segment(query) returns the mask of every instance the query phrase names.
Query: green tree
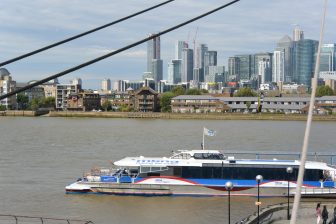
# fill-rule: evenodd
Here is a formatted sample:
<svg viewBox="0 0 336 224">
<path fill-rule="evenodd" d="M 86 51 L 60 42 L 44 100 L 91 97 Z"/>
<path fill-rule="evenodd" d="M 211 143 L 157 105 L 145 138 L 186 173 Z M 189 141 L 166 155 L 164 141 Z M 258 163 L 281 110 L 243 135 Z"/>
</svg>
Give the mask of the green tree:
<svg viewBox="0 0 336 224">
<path fill-rule="evenodd" d="M 205 89 L 201 89 L 201 93 L 209 93 L 209 91 Z"/>
<path fill-rule="evenodd" d="M 257 96 L 257 92 L 256 94 L 251 88 L 247 87 L 242 87 L 244 88 L 241 88 L 237 91 L 238 92 L 233 95 L 236 97 L 253 97 Z"/>
<path fill-rule="evenodd" d="M 249 101 L 247 101 L 246 104 L 246 106 L 249 112 L 251 106 L 251 102 Z"/>
<path fill-rule="evenodd" d="M 111 110 L 112 109 L 112 105 L 110 101 L 109 100 L 105 100 L 102 105 L 102 108 L 106 111 Z"/>
<path fill-rule="evenodd" d="M 42 98 L 41 101 L 42 105 L 40 106 L 51 108 L 55 108 L 55 97 L 45 97 L 47 98 Z"/>
<path fill-rule="evenodd" d="M 35 111 L 36 110 L 39 108 L 40 108 L 41 104 L 42 104 L 40 98 L 34 98 L 30 103 L 29 107 L 30 109 Z"/>
<path fill-rule="evenodd" d="M 28 106 L 29 101 L 29 97 L 23 94 L 18 94 L 16 98 L 17 98 L 18 108 L 19 109 L 25 110 Z"/>
<path fill-rule="evenodd" d="M 318 86 L 316 90 L 316 97 L 329 96 L 335 95 L 335 94 L 331 87 L 327 86 Z"/>
<path fill-rule="evenodd" d="M 199 89 L 195 88 L 190 88 L 192 89 L 188 89 L 185 93 L 187 95 L 201 95 L 201 91 Z"/>
<path fill-rule="evenodd" d="M 185 93 L 185 89 L 183 87 L 179 86 L 175 87 L 174 87 L 171 92 L 175 95 L 173 96 L 184 95 Z"/>
<path fill-rule="evenodd" d="M 5 111 L 6 110 L 6 106 L 0 104 L 0 111 Z"/>
<path fill-rule="evenodd" d="M 170 92 L 166 92 L 161 95 L 160 102 L 161 112 L 171 112 L 171 99 L 175 96 L 174 93 Z"/>
</svg>

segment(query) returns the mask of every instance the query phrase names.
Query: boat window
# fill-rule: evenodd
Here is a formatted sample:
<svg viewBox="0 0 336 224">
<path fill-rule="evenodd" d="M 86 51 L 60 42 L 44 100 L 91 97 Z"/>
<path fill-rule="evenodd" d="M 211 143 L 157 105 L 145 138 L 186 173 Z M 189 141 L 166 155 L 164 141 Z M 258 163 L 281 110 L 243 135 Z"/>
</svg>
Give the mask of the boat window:
<svg viewBox="0 0 336 224">
<path fill-rule="evenodd" d="M 286 172 L 286 168 L 281 168 L 265 167 L 261 168 L 257 167 L 183 167 L 181 177 L 186 178 L 219 179 L 240 179 L 255 180 L 256 175 L 262 175 L 265 180 L 285 180 L 296 181 L 298 174 L 298 169 L 296 168 L 294 169 L 292 174 L 290 175 Z M 304 177 L 304 181 L 320 181 L 323 177 L 323 170 L 316 170 L 306 169 Z M 175 176 L 175 169 L 174 174 Z"/>
<path fill-rule="evenodd" d="M 224 158 L 223 154 L 213 153 L 195 153 L 194 156 L 195 159 L 201 159 L 216 160 L 223 160 Z"/>
<path fill-rule="evenodd" d="M 181 153 L 172 157 L 174 159 L 190 159 L 191 158 L 190 154 L 186 153 Z"/>
<path fill-rule="evenodd" d="M 141 166 L 140 169 L 140 173 L 144 173 L 157 172 L 168 170 L 168 168 L 166 167 L 149 167 Z"/>
</svg>

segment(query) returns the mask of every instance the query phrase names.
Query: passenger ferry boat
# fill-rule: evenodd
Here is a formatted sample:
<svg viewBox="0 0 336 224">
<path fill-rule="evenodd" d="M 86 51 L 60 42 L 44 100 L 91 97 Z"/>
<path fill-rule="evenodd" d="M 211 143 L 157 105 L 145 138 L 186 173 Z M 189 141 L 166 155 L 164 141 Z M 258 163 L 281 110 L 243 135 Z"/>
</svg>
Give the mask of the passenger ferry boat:
<svg viewBox="0 0 336 224">
<path fill-rule="evenodd" d="M 118 161 L 114 162 L 116 169 L 93 169 L 75 182 L 66 187 L 66 193 L 89 193 L 119 195 L 166 196 L 164 195 L 181 196 L 224 196 L 229 195 L 224 185 L 229 181 L 233 182 L 232 196 L 254 196 L 258 193 L 256 189 L 259 185 L 261 195 L 267 197 L 272 197 L 287 196 L 288 186 L 291 190 L 296 187 L 296 183 L 300 162 L 297 160 L 287 160 L 237 159 L 231 156 L 226 157 L 220 151 L 212 150 L 181 150 L 176 152 L 170 157 L 127 157 Z M 336 193 L 336 167 L 327 164 L 323 162 L 307 161 L 305 167 L 304 183 L 303 187 L 307 189 L 330 189 Z M 263 179 L 259 184 L 256 180 L 256 175 L 262 175 Z M 287 173 L 287 167 L 292 167 L 293 173 Z"/>
</svg>

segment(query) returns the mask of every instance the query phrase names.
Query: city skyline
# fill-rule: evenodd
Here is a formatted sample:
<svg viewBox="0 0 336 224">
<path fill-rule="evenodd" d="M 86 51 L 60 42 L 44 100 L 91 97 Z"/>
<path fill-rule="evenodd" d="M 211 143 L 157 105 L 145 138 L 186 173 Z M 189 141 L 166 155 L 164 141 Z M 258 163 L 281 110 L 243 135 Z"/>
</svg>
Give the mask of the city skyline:
<svg viewBox="0 0 336 224">
<path fill-rule="evenodd" d="M 273 52 L 278 41 L 286 34 L 292 37 L 294 24 L 298 24 L 305 32 L 305 38 L 318 39 L 322 3 L 308 1 L 303 8 L 297 7 L 303 3 L 295 0 L 291 1 L 274 2 L 262 1 L 257 5 L 251 2 L 240 1 L 239 3 L 167 35 L 161 36 L 161 57 L 163 61 L 163 78 L 167 79 L 168 64 L 174 57 L 174 46 L 176 40 L 186 40 L 193 49 L 193 41 L 197 27 L 196 44 L 206 43 L 211 49 L 218 51 L 218 64 L 227 67 L 228 57 L 241 54 L 252 54 L 262 52 Z M 3 22 L 0 26 L 0 51 L 1 49 L 0 62 L 72 35 L 106 23 L 160 2 L 141 3 L 134 1 L 126 6 L 115 3 L 104 2 L 99 5 L 86 1 L 81 1 L 80 7 L 74 2 L 65 3 L 70 6 L 64 9 L 62 1 L 46 3 L 42 1 L 38 1 L 27 3 L 20 0 L 14 1 L 2 1 L 0 5 L 7 9 L 0 17 Z M 18 62 L 5 66 L 16 80 L 23 81 L 35 80 L 71 67 L 147 36 L 150 33 L 159 31 L 195 16 L 219 5 L 217 1 L 195 2 L 184 0 L 174 2 L 144 15 L 76 41 Z M 98 88 L 105 77 L 113 80 L 122 79 L 139 80 L 146 70 L 146 45 L 144 44 L 131 50 L 89 67 L 70 74 L 59 80 L 65 82 L 76 77 L 82 77 L 85 88 Z M 331 13 L 336 4 L 330 1 L 327 17 L 324 43 L 335 43 L 335 31 L 331 29 L 336 23 L 336 16 Z M 131 62 L 132 66 L 125 66 Z M 281 16 L 277 12 L 281 10 Z"/>
</svg>

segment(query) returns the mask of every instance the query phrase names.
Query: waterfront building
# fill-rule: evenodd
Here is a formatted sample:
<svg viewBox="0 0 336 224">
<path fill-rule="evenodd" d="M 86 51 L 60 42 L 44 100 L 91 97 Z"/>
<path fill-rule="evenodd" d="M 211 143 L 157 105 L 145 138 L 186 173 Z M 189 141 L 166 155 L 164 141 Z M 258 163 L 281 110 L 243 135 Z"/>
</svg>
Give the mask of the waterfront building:
<svg viewBox="0 0 336 224">
<path fill-rule="evenodd" d="M 188 44 L 184 41 L 176 41 L 175 48 L 175 59 L 178 60 L 182 60 L 183 49 L 186 48 L 188 48 Z"/>
<path fill-rule="evenodd" d="M 72 94 L 78 94 L 81 89 L 81 85 L 77 84 L 57 84 L 56 87 L 56 93 L 57 93 L 55 102 L 56 104 L 56 109 L 59 110 L 67 110 L 68 104 L 68 99 L 71 93 Z"/>
<path fill-rule="evenodd" d="M 193 79 L 193 50 L 188 48 L 184 48 L 182 52 L 182 68 L 181 81 L 184 82 L 188 82 Z"/>
<path fill-rule="evenodd" d="M 310 102 L 310 97 L 266 97 L 261 100 L 257 97 L 219 97 L 208 95 L 181 95 L 171 99 L 172 112 L 177 113 L 193 113 L 216 112 L 221 112 L 225 111 L 242 113 L 243 112 L 256 112 L 258 107 L 261 106 L 261 111 L 273 113 L 277 112 L 284 113 L 306 113 Z M 320 113 L 319 108 L 331 108 L 336 111 L 336 96 L 323 96 L 325 97 L 316 98 L 316 108 L 313 113 Z"/>
<path fill-rule="evenodd" d="M 318 41 L 314 40 L 306 39 L 305 39 L 294 42 L 294 59 L 295 61 L 293 81 L 299 84 L 307 85 L 310 89 L 311 85 L 311 78 L 313 77 L 315 61 L 315 58 L 318 46 Z"/>
<path fill-rule="evenodd" d="M 105 78 L 106 79 L 102 80 L 101 88 L 103 91 L 107 91 L 111 90 L 111 81 L 108 77 L 107 79 Z"/>
<path fill-rule="evenodd" d="M 320 72 L 329 72 L 336 71 L 336 44 L 323 44 L 321 48 L 320 67 Z"/>
<path fill-rule="evenodd" d="M 11 92 L 15 90 L 16 88 L 16 81 L 13 80 L 8 70 L 4 68 L 0 68 L 0 95 L 3 95 Z M 16 96 L 14 95 L 15 96 L 8 97 L 0 101 L 0 105 L 2 105 L 6 107 L 6 109 L 9 109 L 16 108 Z"/>
<path fill-rule="evenodd" d="M 168 82 L 172 84 L 178 84 L 176 83 L 181 82 L 181 70 L 182 60 L 178 59 L 174 59 L 176 60 L 171 60 L 170 64 L 169 62 L 168 65 Z"/>
<path fill-rule="evenodd" d="M 272 73 L 273 73 L 272 77 L 272 81 L 277 83 L 278 82 L 284 82 L 285 80 L 285 51 L 283 50 L 275 50 L 273 54 L 273 66 Z M 262 83 L 264 83 L 263 81 Z"/>
<path fill-rule="evenodd" d="M 41 85 L 40 85 L 44 90 L 44 96 L 47 97 L 52 97 L 56 98 L 56 85 L 59 84 L 58 79 L 53 79 L 55 80 L 52 80 L 48 82 Z"/>
<path fill-rule="evenodd" d="M 19 94 L 22 94 L 29 97 L 28 98 L 29 102 L 30 102 L 35 98 L 42 98 L 46 97 L 45 95 L 45 91 L 43 86 L 39 85 L 34 87 L 33 87 L 22 92 Z M 32 84 L 36 82 L 36 80 L 32 80 L 27 83 L 17 83 L 16 88 L 16 90 L 18 90 L 28 85 Z"/>
<path fill-rule="evenodd" d="M 157 90 L 157 83 L 161 80 L 163 79 L 163 61 L 160 59 L 153 59 L 152 62 L 152 73 L 154 78 L 155 84 L 155 90 Z"/>
<path fill-rule="evenodd" d="M 149 87 L 143 87 L 134 93 L 134 109 L 135 111 L 144 112 L 157 112 L 159 109 L 160 101 L 159 103 L 158 93 Z"/>
<path fill-rule="evenodd" d="M 181 95 L 171 99 L 171 105 L 173 114 L 174 113 L 206 113 L 210 112 L 215 113 L 221 113 L 228 110 L 228 109 L 220 99 L 216 97 L 214 97 L 210 95 Z"/>
<path fill-rule="evenodd" d="M 87 91 L 80 91 L 82 92 L 74 93 L 70 93 L 68 97 L 67 106 L 67 110 L 76 111 L 86 111 L 99 110 L 101 107 L 101 99 L 99 94 Z"/>
</svg>

